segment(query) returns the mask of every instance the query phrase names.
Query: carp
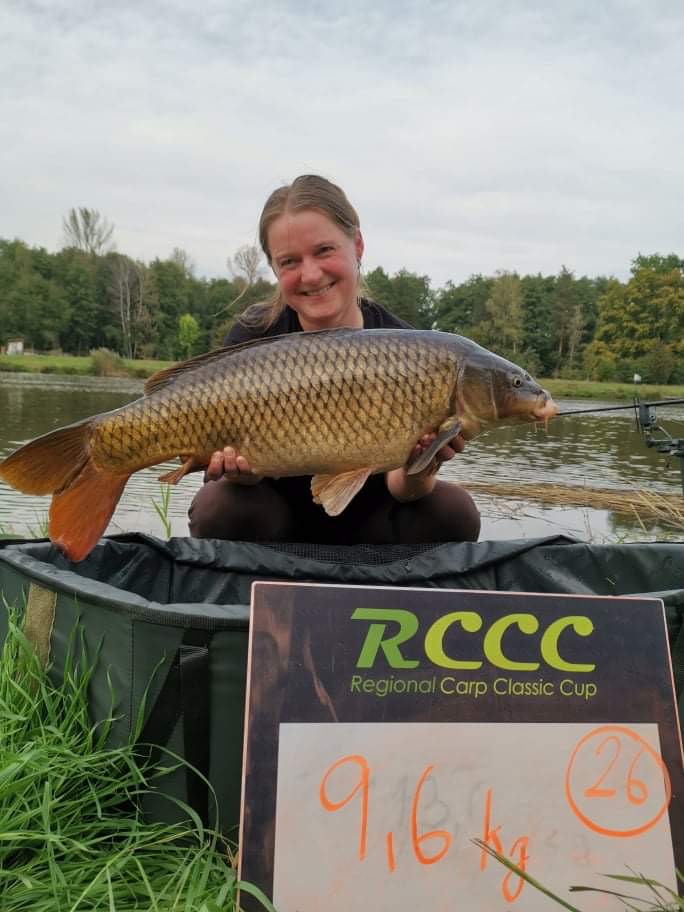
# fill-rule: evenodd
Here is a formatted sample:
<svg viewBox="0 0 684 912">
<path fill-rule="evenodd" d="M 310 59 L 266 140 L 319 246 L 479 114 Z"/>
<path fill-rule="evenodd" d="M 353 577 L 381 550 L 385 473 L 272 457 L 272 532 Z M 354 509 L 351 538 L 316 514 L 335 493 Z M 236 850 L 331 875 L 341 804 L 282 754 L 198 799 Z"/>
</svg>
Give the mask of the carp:
<svg viewBox="0 0 684 912">
<path fill-rule="evenodd" d="M 187 473 L 206 466 L 212 453 L 229 445 L 247 458 L 254 473 L 267 476 L 312 475 L 312 496 L 331 516 L 341 513 L 370 475 L 406 465 L 408 473 L 417 473 L 429 466 L 439 449 L 459 433 L 467 440 L 492 423 L 522 420 L 545 421 L 558 412 L 554 401 L 523 369 L 463 337 L 441 331 L 330 329 L 260 339 L 214 351 L 158 372 L 147 381 L 142 397 L 124 406 L 48 433 L 22 446 L 0 462 L 0 477 L 25 494 L 52 495 L 48 529 L 51 540 L 72 561 L 80 561 L 91 551 L 106 528 L 130 476 L 139 470 L 180 456 L 183 465 L 159 479 L 175 484 Z M 408 462 L 417 441 L 425 434 L 436 431 L 436 439 L 420 456 Z"/>
</svg>

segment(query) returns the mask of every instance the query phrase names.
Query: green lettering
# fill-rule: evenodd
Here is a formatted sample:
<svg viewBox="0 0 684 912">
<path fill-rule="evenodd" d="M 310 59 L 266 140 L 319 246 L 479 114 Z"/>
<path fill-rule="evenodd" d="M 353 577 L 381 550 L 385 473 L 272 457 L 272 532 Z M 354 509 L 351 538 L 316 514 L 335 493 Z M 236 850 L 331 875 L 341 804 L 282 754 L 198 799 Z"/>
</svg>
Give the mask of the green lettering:
<svg viewBox="0 0 684 912">
<path fill-rule="evenodd" d="M 535 633 L 539 627 L 539 622 L 536 617 L 530 614 L 516 613 L 501 618 L 492 624 L 484 639 L 484 652 L 486 657 L 495 667 L 507 670 L 532 671 L 539 669 L 540 662 L 516 662 L 509 659 L 504 655 L 502 647 L 502 639 L 507 629 L 516 624 L 519 630 L 528 635 Z"/>
<path fill-rule="evenodd" d="M 566 628 L 571 626 L 577 635 L 585 637 L 589 636 L 594 630 L 593 622 L 585 616 L 568 616 L 554 621 L 545 632 L 541 641 L 541 655 L 549 666 L 558 670 L 572 672 L 593 672 L 596 667 L 595 663 L 575 664 L 565 661 L 560 655 L 558 649 L 558 642 L 560 635 Z"/>
<path fill-rule="evenodd" d="M 390 667 L 395 668 L 416 668 L 419 664 L 418 660 L 405 659 L 398 647 L 413 636 L 418 628 L 418 619 L 411 611 L 404 610 L 357 608 L 350 617 L 355 620 L 376 621 L 381 623 L 371 623 L 358 659 L 356 667 L 365 668 L 373 668 L 379 649 L 381 648 Z M 385 638 L 385 632 L 389 621 L 393 621 L 399 624 L 399 631 L 392 636 Z"/>
<path fill-rule="evenodd" d="M 432 624 L 425 638 L 425 653 L 429 660 L 439 667 L 455 669 L 470 670 L 479 669 L 482 665 L 482 661 L 457 660 L 445 655 L 443 644 L 443 640 L 447 630 L 453 624 L 459 621 L 466 632 L 473 633 L 479 630 L 482 626 L 482 618 L 474 611 L 459 611 L 450 613 L 440 618 Z"/>
</svg>

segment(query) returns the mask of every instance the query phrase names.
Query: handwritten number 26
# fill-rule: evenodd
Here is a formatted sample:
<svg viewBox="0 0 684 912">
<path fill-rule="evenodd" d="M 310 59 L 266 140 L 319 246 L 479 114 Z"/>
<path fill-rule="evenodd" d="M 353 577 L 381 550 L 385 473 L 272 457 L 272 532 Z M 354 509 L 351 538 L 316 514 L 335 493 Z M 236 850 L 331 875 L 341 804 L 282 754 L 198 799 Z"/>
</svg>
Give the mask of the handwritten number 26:
<svg viewBox="0 0 684 912">
<path fill-rule="evenodd" d="M 615 797 L 617 790 L 613 788 L 601 788 L 603 783 L 615 765 L 622 749 L 622 742 L 616 735 L 611 735 L 603 739 L 597 747 L 595 753 L 600 756 L 605 746 L 610 742 L 614 747 L 614 751 L 607 766 L 594 784 L 584 791 L 585 797 L 590 798 L 610 798 Z M 648 799 L 648 790 L 644 782 L 634 775 L 635 768 L 643 753 L 643 745 L 634 757 L 627 772 L 626 791 L 627 798 L 631 804 L 640 805 Z"/>
</svg>

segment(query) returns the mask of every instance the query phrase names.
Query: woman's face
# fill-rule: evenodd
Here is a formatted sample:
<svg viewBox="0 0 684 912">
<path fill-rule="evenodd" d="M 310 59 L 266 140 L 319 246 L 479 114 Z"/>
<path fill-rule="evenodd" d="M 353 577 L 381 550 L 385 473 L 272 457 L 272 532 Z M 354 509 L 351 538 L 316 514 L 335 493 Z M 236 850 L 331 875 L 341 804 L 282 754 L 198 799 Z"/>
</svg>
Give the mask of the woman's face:
<svg viewBox="0 0 684 912">
<path fill-rule="evenodd" d="M 335 223 L 319 210 L 312 209 L 281 215 L 271 225 L 266 236 L 272 265 L 285 301 L 297 313 L 303 329 L 307 331 L 342 326 L 363 326 L 363 319 L 357 303 L 358 267 L 363 251 L 363 239 L 358 228 L 354 240 L 345 234 Z"/>
</svg>

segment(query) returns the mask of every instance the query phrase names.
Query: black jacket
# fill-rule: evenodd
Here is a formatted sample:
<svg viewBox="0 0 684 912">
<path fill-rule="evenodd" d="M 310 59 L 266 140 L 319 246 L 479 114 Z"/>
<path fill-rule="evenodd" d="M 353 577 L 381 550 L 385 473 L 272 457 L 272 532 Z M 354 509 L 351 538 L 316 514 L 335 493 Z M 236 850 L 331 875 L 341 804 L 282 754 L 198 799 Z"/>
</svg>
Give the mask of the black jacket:
<svg viewBox="0 0 684 912">
<path fill-rule="evenodd" d="M 287 305 L 276 321 L 266 330 L 258 329 L 246 326 L 237 319 L 224 338 L 224 345 L 226 346 L 255 339 L 303 331 L 297 313 Z M 361 298 L 360 302 L 365 329 L 387 328 L 410 329 L 415 328 L 380 305 L 368 299 Z"/>
</svg>

